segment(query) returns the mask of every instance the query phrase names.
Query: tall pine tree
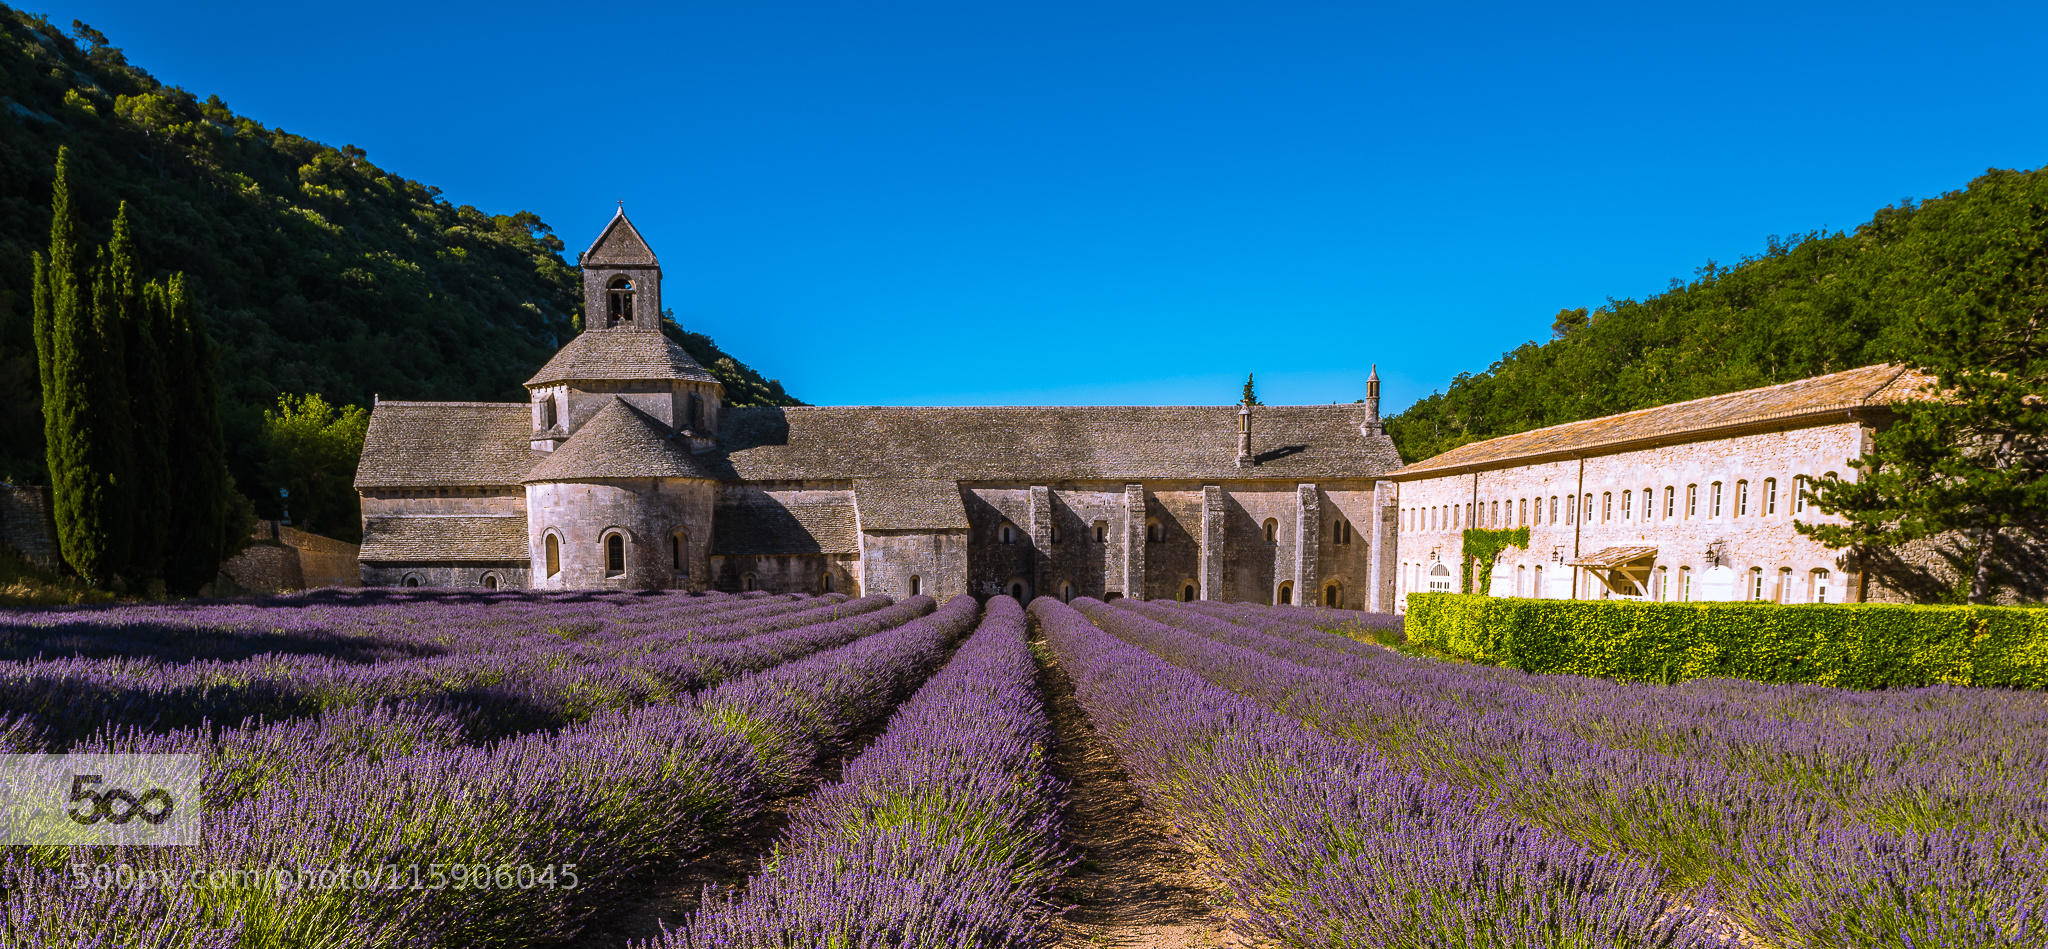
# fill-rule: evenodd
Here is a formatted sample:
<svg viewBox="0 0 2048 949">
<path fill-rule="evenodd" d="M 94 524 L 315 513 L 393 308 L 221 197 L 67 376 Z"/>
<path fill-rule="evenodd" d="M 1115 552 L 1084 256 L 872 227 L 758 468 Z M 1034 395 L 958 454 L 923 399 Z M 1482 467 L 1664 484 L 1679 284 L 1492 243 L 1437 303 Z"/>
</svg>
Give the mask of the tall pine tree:
<svg viewBox="0 0 2048 949">
<path fill-rule="evenodd" d="M 2012 568 L 2024 542 L 2048 540 L 2048 208 L 2033 204 L 2010 223 L 2004 238 L 1973 259 L 1957 263 L 1950 291 L 1926 299 L 1915 311 L 1916 342 L 1904 362 L 1936 379 L 1928 400 L 1902 406 L 1897 420 L 1874 435 L 1872 452 L 1853 464 L 1860 477 L 1816 481 L 1812 494 L 1822 510 L 1846 517 L 1840 525 L 1800 525 L 1800 530 L 1834 547 L 1885 547 L 1944 534 L 1966 539 L 1967 599 L 1975 604 L 1991 600 L 2000 567 Z"/>
<path fill-rule="evenodd" d="M 167 369 L 164 350 L 165 329 L 159 315 L 163 308 L 149 306 L 135 287 L 128 205 L 123 201 L 115 220 L 110 248 L 118 297 L 119 337 L 125 358 L 126 412 L 133 435 L 125 441 L 129 456 L 124 462 L 129 476 L 121 494 L 133 517 L 126 577 L 134 589 L 147 590 L 162 578 L 169 534 L 166 517 L 174 498 L 166 474 L 169 464 L 168 450 Z"/>
<path fill-rule="evenodd" d="M 216 576 L 221 562 L 246 541 L 248 525 L 234 516 L 234 487 L 225 463 L 213 354 L 201 319 L 188 297 L 183 274 L 174 274 L 145 288 L 145 308 L 151 311 L 150 322 L 162 332 L 161 356 L 175 371 L 166 382 L 166 465 L 161 479 L 175 501 L 164 518 L 170 551 L 164 562 L 164 581 L 173 593 L 193 593 Z"/>
</svg>

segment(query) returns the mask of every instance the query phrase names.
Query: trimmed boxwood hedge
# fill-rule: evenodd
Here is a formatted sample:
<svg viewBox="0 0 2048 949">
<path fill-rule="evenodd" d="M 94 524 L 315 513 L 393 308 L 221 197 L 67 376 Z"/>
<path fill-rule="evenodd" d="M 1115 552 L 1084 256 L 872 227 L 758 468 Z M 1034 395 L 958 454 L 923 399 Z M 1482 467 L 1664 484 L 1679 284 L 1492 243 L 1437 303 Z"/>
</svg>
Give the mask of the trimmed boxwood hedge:
<svg viewBox="0 0 2048 949">
<path fill-rule="evenodd" d="M 2048 610 L 2035 608 L 1874 604 L 1664 603 L 1611 600 L 1585 601 L 1500 598 L 1467 594 L 1419 593 L 1410 595 L 1405 629 L 1412 644 L 1472 660 L 1543 673 L 1565 673 L 1664 683 L 1704 677 L 1732 677 L 1779 683 L 1806 683 L 1855 688 L 1885 688 L 1938 684 L 2048 688 Z"/>
</svg>

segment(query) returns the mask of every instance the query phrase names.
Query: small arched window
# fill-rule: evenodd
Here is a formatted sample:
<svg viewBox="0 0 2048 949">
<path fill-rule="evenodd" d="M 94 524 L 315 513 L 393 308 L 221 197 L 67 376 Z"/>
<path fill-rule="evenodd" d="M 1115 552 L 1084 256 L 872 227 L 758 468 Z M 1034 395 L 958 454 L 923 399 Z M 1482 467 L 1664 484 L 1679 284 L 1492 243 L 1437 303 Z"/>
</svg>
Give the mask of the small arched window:
<svg viewBox="0 0 2048 949">
<path fill-rule="evenodd" d="M 1765 597 L 1765 576 L 1761 567 L 1752 567 L 1750 571 L 1750 582 L 1749 599 L 1753 601 L 1763 601 Z"/>
<path fill-rule="evenodd" d="M 1057 524 L 1049 525 L 1049 542 L 1053 544 L 1061 543 L 1062 533 Z"/>
<path fill-rule="evenodd" d="M 560 545 L 559 536 L 553 533 L 549 533 L 545 536 L 544 545 L 544 556 L 546 575 L 551 578 L 560 574 L 561 570 Z"/>
<path fill-rule="evenodd" d="M 1794 493 L 1793 512 L 1796 515 L 1803 513 L 1806 506 L 1805 492 L 1806 476 L 1800 475 L 1793 478 L 1792 489 Z"/>
<path fill-rule="evenodd" d="M 1745 480 L 1738 480 L 1735 490 L 1734 507 L 1734 516 L 1739 517 L 1747 516 L 1749 505 L 1749 482 Z"/>
<path fill-rule="evenodd" d="M 1268 518 L 1263 522 L 1263 527 L 1265 542 L 1270 544 L 1277 543 L 1277 531 L 1278 523 L 1276 519 Z"/>
<path fill-rule="evenodd" d="M 485 589 L 494 590 L 499 589 L 500 583 L 499 577 L 495 573 L 487 572 L 481 576 L 481 584 Z"/>
<path fill-rule="evenodd" d="M 1768 478 L 1764 480 L 1763 495 L 1763 515 L 1768 516 L 1775 515 L 1777 504 L 1777 478 Z"/>
<path fill-rule="evenodd" d="M 1831 573 L 1825 568 L 1816 568 L 1812 572 L 1813 603 L 1825 603 L 1830 602 L 1830 585 Z"/>
<path fill-rule="evenodd" d="M 1621 494 L 1621 519 L 1625 521 L 1629 519 L 1632 515 L 1632 491 L 1624 490 Z"/>
<path fill-rule="evenodd" d="M 411 588 L 418 588 L 423 584 L 420 576 L 416 574 L 408 574 L 403 579 L 402 583 L 404 587 Z"/>
<path fill-rule="evenodd" d="M 1780 603 L 1786 603 L 1791 602 L 1793 577 L 1793 570 L 1789 567 L 1782 567 L 1779 571 L 1778 588 L 1775 593 L 1774 600 Z"/>
<path fill-rule="evenodd" d="M 1676 486 L 1667 486 L 1665 490 L 1664 519 L 1670 519 L 1676 517 Z"/>
<path fill-rule="evenodd" d="M 1164 525 L 1156 519 L 1148 519 L 1146 526 L 1147 538 L 1148 542 L 1163 542 L 1165 538 Z"/>
<path fill-rule="evenodd" d="M 1601 522 L 1604 523 L 1611 521 L 1613 516 L 1613 496 L 1612 492 L 1602 492 L 1602 505 Z"/>
<path fill-rule="evenodd" d="M 908 580 L 908 596 L 920 596 L 922 592 L 921 577 L 917 575 L 911 575 Z"/>
<path fill-rule="evenodd" d="M 686 532 L 682 530 L 677 530 L 670 536 L 671 546 L 672 571 L 679 576 L 688 576 L 687 539 Z"/>
<path fill-rule="evenodd" d="M 742 575 L 742 580 L 741 584 L 743 592 L 751 592 L 757 590 L 758 588 L 756 575 L 750 572 Z"/>
<path fill-rule="evenodd" d="M 822 578 L 822 591 L 825 593 L 833 593 L 835 584 L 834 577 L 828 567 Z"/>
<path fill-rule="evenodd" d="M 614 325 L 631 322 L 634 318 L 633 308 L 635 288 L 633 282 L 625 276 L 618 276 L 611 279 L 607 286 L 607 325 Z"/>
<path fill-rule="evenodd" d="M 1333 530 L 1334 543 L 1338 545 L 1348 545 L 1352 543 L 1353 536 L 1352 527 L 1347 520 L 1340 518 L 1335 522 Z"/>
<path fill-rule="evenodd" d="M 1679 599 L 1682 603 L 1691 601 L 1693 596 L 1693 572 L 1689 566 L 1682 566 L 1679 571 L 1680 575 L 1679 586 Z"/>
<path fill-rule="evenodd" d="M 1107 521 L 1099 520 L 1093 523 L 1093 531 L 1095 542 L 1100 543 L 1107 543 Z"/>
<path fill-rule="evenodd" d="M 1531 596 L 1535 598 L 1543 598 L 1543 566 L 1539 564 L 1533 568 L 1533 579 L 1531 592 Z"/>
<path fill-rule="evenodd" d="M 1516 526 L 1527 526 L 1529 521 L 1528 498 L 1521 498 L 1518 505 L 1519 511 L 1518 520 Z"/>
<path fill-rule="evenodd" d="M 1183 602 L 1191 602 L 1195 600 L 1197 595 L 1197 585 L 1191 581 L 1185 582 L 1181 588 L 1180 599 Z"/>
<path fill-rule="evenodd" d="M 1698 484 L 1689 484 L 1686 489 L 1685 517 L 1689 519 L 1697 516 L 1698 504 Z"/>
<path fill-rule="evenodd" d="M 1656 579 L 1651 592 L 1653 599 L 1660 601 L 1668 601 L 1670 597 L 1670 589 L 1669 568 L 1659 566 L 1656 571 Z"/>
<path fill-rule="evenodd" d="M 1528 590 L 1528 565 L 1518 565 L 1516 571 L 1515 596 L 1527 596 Z"/>
<path fill-rule="evenodd" d="M 612 532 L 606 536 L 604 543 L 605 573 L 606 577 L 617 577 L 625 572 L 625 541 L 622 533 Z"/>
<path fill-rule="evenodd" d="M 1723 483 L 1718 481 L 1711 483 L 1709 493 L 1709 518 L 1720 518 L 1722 509 Z"/>
<path fill-rule="evenodd" d="M 1323 605 L 1332 608 L 1338 608 L 1341 602 L 1341 587 L 1339 583 L 1333 581 L 1325 585 L 1323 592 Z"/>
<path fill-rule="evenodd" d="M 1276 602 L 1280 605 L 1291 605 L 1293 588 L 1291 581 L 1281 583 L 1278 589 Z"/>
<path fill-rule="evenodd" d="M 1011 545 L 1015 543 L 1016 532 L 1013 526 L 1006 523 L 999 528 L 999 539 L 1001 544 L 1007 545 Z"/>
<path fill-rule="evenodd" d="M 1029 599 L 1027 585 L 1021 579 L 1011 581 L 1008 588 L 1009 596 L 1020 603 L 1024 603 Z"/>
<path fill-rule="evenodd" d="M 1069 582 L 1062 582 L 1059 588 L 1059 597 L 1061 601 L 1070 603 L 1074 597 L 1073 585 Z"/>
</svg>

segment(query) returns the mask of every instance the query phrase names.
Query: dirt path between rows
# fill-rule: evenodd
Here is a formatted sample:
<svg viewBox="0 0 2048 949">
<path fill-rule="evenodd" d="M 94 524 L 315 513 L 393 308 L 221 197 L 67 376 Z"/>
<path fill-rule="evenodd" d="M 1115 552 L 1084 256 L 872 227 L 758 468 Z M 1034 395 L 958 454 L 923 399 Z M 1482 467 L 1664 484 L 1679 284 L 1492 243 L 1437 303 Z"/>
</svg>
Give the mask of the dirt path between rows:
<svg viewBox="0 0 2048 949">
<path fill-rule="evenodd" d="M 1098 738 L 1074 696 L 1071 681 L 1043 647 L 1038 649 L 1041 660 L 1040 682 L 1054 730 L 1051 764 L 1056 775 L 1069 784 L 1066 834 L 1080 859 L 1053 898 L 1057 905 L 1072 905 L 1061 928 L 1059 946 L 1094 949 L 1213 949 L 1251 946 L 1228 930 L 1215 901 L 1213 883 L 1196 869 L 1196 860 L 1172 841 L 1169 827 L 1144 805 L 1111 750 Z"/>
</svg>

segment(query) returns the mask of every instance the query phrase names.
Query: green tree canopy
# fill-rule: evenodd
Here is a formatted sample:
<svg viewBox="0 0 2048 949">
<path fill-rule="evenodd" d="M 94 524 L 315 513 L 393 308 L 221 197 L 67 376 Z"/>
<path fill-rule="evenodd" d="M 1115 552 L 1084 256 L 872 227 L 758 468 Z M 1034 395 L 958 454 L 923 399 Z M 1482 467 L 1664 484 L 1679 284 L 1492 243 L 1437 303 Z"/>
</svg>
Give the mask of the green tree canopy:
<svg viewBox="0 0 2048 949">
<path fill-rule="evenodd" d="M 296 523 L 313 532 L 352 541 L 361 539 L 361 524 L 353 482 L 368 427 L 369 411 L 357 405 L 334 405 L 319 393 L 279 396 L 276 406 L 263 414 L 264 455 L 270 460 L 269 478 L 261 488 L 266 491 L 289 490 L 289 508 Z"/>
</svg>

